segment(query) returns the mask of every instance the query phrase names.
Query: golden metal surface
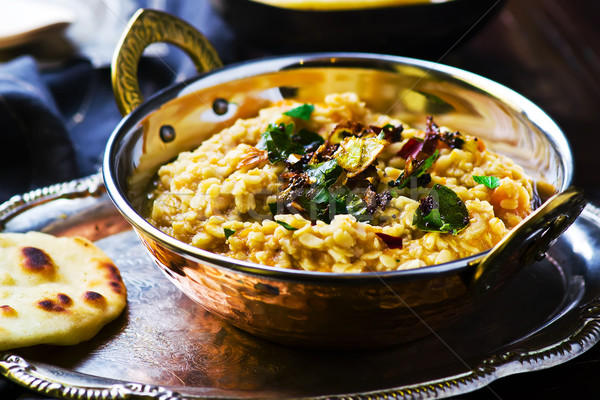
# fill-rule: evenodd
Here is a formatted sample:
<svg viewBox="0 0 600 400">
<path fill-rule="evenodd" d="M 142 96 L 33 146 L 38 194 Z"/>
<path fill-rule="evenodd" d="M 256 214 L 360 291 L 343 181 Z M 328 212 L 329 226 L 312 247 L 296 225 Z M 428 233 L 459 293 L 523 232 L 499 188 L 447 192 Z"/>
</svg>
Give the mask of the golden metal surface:
<svg viewBox="0 0 600 400">
<path fill-rule="evenodd" d="M 283 344 L 328 348 L 376 348 L 409 341 L 425 336 L 459 318 L 467 315 L 473 308 L 472 300 L 467 294 L 468 280 L 464 280 L 457 274 L 440 275 L 426 279 L 392 282 L 377 279 L 370 283 L 352 284 L 343 281 L 329 282 L 285 281 L 264 276 L 238 273 L 176 254 L 138 230 L 142 242 L 171 281 L 187 295 L 215 315 L 243 330 L 264 338 Z"/>
<path fill-rule="evenodd" d="M 105 155 L 103 171 L 109 195 L 136 231 L 150 253 L 176 286 L 211 312 L 234 325 L 263 338 L 292 345 L 347 348 L 387 346 L 416 339 L 467 315 L 481 305 L 471 280 L 477 263 L 483 254 L 441 265 L 412 270 L 383 273 L 339 274 L 283 270 L 231 259 L 181 243 L 152 226 L 143 218 L 146 189 L 158 167 L 183 150 L 192 149 L 214 133 L 231 125 L 237 118 L 255 115 L 265 102 L 290 98 L 302 102 L 320 100 L 329 93 L 353 91 L 373 110 L 394 116 L 415 126 L 422 126 L 428 114 L 433 114 L 439 124 L 482 137 L 488 147 L 512 158 L 536 179 L 545 181 L 557 191 L 565 191 L 572 179 L 572 157 L 564 135 L 552 120 L 537 107 L 510 90 L 484 78 L 442 65 L 397 57 L 362 54 L 314 54 L 248 62 L 220 70 L 165 91 L 149 105 L 142 105 L 132 112 L 110 139 Z M 228 102 L 225 114 L 215 112 L 211 104 L 218 99 Z M 508 281 L 501 279 L 488 285 L 497 288 Z M 162 134 L 165 127 L 172 133 L 167 141 Z M 543 232 L 537 232 L 531 240 L 541 239 Z M 486 274 L 490 279 L 504 274 Z"/>
<path fill-rule="evenodd" d="M 187 23 L 166 13 L 149 9 L 140 9 L 132 18 L 121 39 L 113 58 L 112 65 L 112 79 L 113 89 L 118 107 L 123 115 L 127 115 L 144 101 L 139 85 L 137 73 L 139 61 L 146 47 L 155 42 L 167 42 L 178 46 L 189 55 L 199 72 L 204 72 L 220 67 L 222 63 L 213 47 L 204 36 L 193 27 Z"/>
<path fill-rule="evenodd" d="M 472 287 L 476 294 L 481 294 L 495 289 L 506 281 L 519 269 L 545 257 L 546 252 L 562 233 L 573 224 L 576 218 L 581 214 L 587 202 L 582 191 L 574 187 L 570 188 L 556 195 L 549 199 L 511 231 L 478 263 L 473 278 Z"/>
<path fill-rule="evenodd" d="M 128 291 L 128 306 L 122 316 L 108 325 L 92 340 L 75 346 L 37 346 L 0 353 L 0 374 L 41 394 L 68 399 L 103 400 L 172 400 L 218 398 L 253 399 L 259 398 L 332 399 L 413 399 L 417 392 L 420 399 L 443 398 L 475 390 L 503 376 L 545 368 L 567 361 L 589 349 L 600 339 L 600 287 L 598 283 L 600 255 L 600 210 L 589 205 L 581 217 L 550 250 L 547 259 L 525 270 L 492 300 L 470 315 L 464 315 L 451 326 L 406 344 L 380 350 L 361 351 L 350 349 L 345 351 L 315 350 L 282 346 L 249 335 L 221 321 L 187 297 L 166 279 L 106 195 L 96 197 L 63 199 L 36 205 L 6 221 L 7 231 L 39 230 L 58 235 L 81 235 L 91 239 L 106 252 L 120 269 Z M 581 252 L 581 242 L 590 246 L 589 251 Z M 273 299 L 275 292 L 264 287 Z"/>
</svg>

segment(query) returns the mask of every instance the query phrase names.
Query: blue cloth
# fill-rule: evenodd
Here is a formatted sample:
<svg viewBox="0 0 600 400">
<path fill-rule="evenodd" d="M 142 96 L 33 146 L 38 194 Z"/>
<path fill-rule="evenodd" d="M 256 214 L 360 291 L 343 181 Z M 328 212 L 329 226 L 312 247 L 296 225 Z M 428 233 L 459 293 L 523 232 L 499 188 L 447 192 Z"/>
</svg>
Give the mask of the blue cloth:
<svg viewBox="0 0 600 400">
<path fill-rule="evenodd" d="M 95 173 L 99 170 L 105 145 L 110 135 L 122 118 L 114 101 L 109 68 L 94 68 L 88 59 L 75 58 L 54 68 L 45 67 L 42 72 L 33 58 L 25 56 L 0 65 L 0 133 L 2 140 L 0 147 L 0 202 L 7 200 L 10 196 L 55 183 L 65 181 Z M 225 63 L 233 61 L 232 35 L 212 10 L 208 1 L 173 0 L 165 3 L 166 11 L 184 18 L 207 36 Z M 195 75 L 194 66 L 182 52 L 169 46 L 168 54 L 161 58 L 144 57 L 139 64 L 139 78 L 142 92 L 149 95 L 181 79 Z M 139 0 L 139 6 L 147 6 L 146 0 Z"/>
<path fill-rule="evenodd" d="M 3 200 L 16 193 L 27 191 L 37 187 L 71 179 L 77 176 L 74 150 L 59 112 L 53 99 L 37 70 L 34 60 L 29 57 L 22 57 L 0 67 L 0 135 L 2 144 L 0 158 L 0 196 Z"/>
<path fill-rule="evenodd" d="M 88 59 L 78 57 L 52 68 L 45 66 L 42 70 L 33 58 L 25 56 L 0 65 L 0 203 L 15 194 L 20 194 L 36 188 L 70 180 L 97 172 L 100 167 L 104 149 L 108 138 L 122 118 L 117 108 L 113 95 L 109 68 L 94 68 Z M 166 11 L 183 18 L 204 33 L 214 46 L 225 63 L 234 62 L 231 44 L 232 37 L 222 21 L 212 11 L 207 0 L 170 0 L 164 3 Z M 139 78 L 142 92 L 149 95 L 181 79 L 195 74 L 194 66 L 181 51 L 170 49 L 168 55 L 160 59 L 147 57 L 142 59 L 139 66 Z M 0 399 L 11 399 L 30 400 L 47 398 L 31 393 L 0 376 Z M 140 7 L 152 5 L 150 0 L 138 0 Z"/>
</svg>

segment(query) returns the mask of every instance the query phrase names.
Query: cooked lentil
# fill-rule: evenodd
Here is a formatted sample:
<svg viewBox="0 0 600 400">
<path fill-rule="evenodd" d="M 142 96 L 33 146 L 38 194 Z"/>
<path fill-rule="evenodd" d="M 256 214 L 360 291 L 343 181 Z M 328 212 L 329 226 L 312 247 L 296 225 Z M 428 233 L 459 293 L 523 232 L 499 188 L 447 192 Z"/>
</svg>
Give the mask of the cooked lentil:
<svg viewBox="0 0 600 400">
<path fill-rule="evenodd" d="M 531 212 L 532 182 L 511 159 L 486 149 L 481 139 L 455 133 L 442 126 L 439 130 L 448 134 L 448 144 L 437 141 L 434 162 L 425 172 L 428 182 L 420 187 L 413 182 L 402 190 L 391 187 L 410 169 L 417 169 L 420 163 L 409 164 L 402 148 L 413 137 L 412 145 L 427 142 L 427 132 L 409 127 L 398 120 L 372 111 L 353 92 L 328 95 L 321 104 L 316 102 L 308 120 L 283 114 L 304 104 L 285 100 L 261 110 L 255 118 L 243 119 L 207 140 L 195 150 L 181 153 L 174 162 L 162 166 L 158 172 L 158 182 L 152 193 L 152 206 L 148 220 L 164 232 L 194 246 L 237 259 L 275 267 L 334 272 L 387 271 L 409 269 L 446 262 L 479 253 L 492 247 L 512 228 Z M 303 155 L 289 154 L 286 161 L 271 162 L 261 139 L 268 130 L 293 125 L 296 132 L 305 129 L 328 139 L 331 132 L 348 121 L 370 127 L 403 126 L 399 140 L 383 136 L 368 136 L 370 148 L 378 152 L 374 161 L 362 154 L 354 170 L 343 170 L 341 176 L 366 174 L 364 163 L 371 163 L 371 194 L 356 201 L 361 205 L 372 200 L 366 221 L 350 213 L 339 213 L 328 218 L 312 218 L 306 212 L 274 212 L 274 204 L 281 208 L 281 194 L 285 187 L 283 176 L 293 170 Z M 456 234 L 418 229 L 414 222 L 420 201 L 435 184 L 443 185 L 456 193 L 468 211 L 468 224 Z M 494 189 L 474 181 L 473 175 L 498 177 L 500 185 Z M 385 235 L 401 239 L 401 248 L 386 245 Z M 353 146 L 361 138 L 353 137 L 330 150 Z M 303 174 L 304 184 L 305 189 L 314 179 Z M 336 154 L 319 156 L 331 160 Z"/>
</svg>

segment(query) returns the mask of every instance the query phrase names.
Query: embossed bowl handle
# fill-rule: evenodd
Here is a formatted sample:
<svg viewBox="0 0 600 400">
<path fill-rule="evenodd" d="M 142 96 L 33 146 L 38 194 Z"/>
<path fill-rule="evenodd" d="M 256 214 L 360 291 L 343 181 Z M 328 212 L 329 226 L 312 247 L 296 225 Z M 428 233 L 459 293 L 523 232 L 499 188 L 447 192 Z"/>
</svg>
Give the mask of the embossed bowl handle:
<svg viewBox="0 0 600 400">
<path fill-rule="evenodd" d="M 222 62 L 215 50 L 205 36 L 188 23 L 169 14 L 160 11 L 148 9 L 140 9 L 132 17 L 126 29 L 114 54 L 112 62 L 112 80 L 113 90 L 119 110 L 123 115 L 127 115 L 144 101 L 138 82 L 137 74 L 139 61 L 144 51 L 151 43 L 164 42 L 176 45 L 186 52 L 191 58 L 199 72 L 205 72 L 222 66 Z"/>
<path fill-rule="evenodd" d="M 563 192 L 555 195 L 548 200 L 539 208 L 520 223 L 507 235 L 478 263 L 472 281 L 472 289 L 475 295 L 480 295 L 492 291 L 506 282 L 509 277 L 528 265 L 544 258 L 547 250 L 558 238 L 575 220 L 583 210 L 587 202 L 582 191 L 573 186 Z"/>
</svg>

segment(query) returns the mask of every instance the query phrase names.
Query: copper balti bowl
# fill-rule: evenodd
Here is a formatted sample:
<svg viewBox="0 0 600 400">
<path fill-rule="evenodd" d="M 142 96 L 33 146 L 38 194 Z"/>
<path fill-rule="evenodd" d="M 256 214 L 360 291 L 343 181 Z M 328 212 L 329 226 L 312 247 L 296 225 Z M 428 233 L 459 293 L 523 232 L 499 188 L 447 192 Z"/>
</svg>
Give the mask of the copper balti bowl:
<svg viewBox="0 0 600 400">
<path fill-rule="evenodd" d="M 544 253 L 547 248 L 576 218 L 585 203 L 579 191 L 569 187 L 572 177 L 572 154 L 563 133 L 543 111 L 517 93 L 482 77 L 457 69 L 428 62 L 394 56 L 354 53 L 304 54 L 247 62 L 222 68 L 219 59 L 202 35 L 182 21 L 157 11 L 143 10 L 134 17 L 113 62 L 113 82 L 118 105 L 126 116 L 111 136 L 106 148 L 103 170 L 107 190 L 118 209 L 131 224 L 158 265 L 176 286 L 209 311 L 236 326 L 260 337 L 291 345 L 354 348 L 380 347 L 413 340 L 446 326 L 476 307 L 486 297 L 497 290 L 523 267 Z M 373 109 L 391 114 L 415 126 L 423 126 L 426 114 L 433 114 L 439 123 L 483 137 L 488 146 L 520 163 L 534 179 L 547 182 L 555 188 L 555 194 L 491 251 L 449 263 L 403 271 L 343 274 L 279 269 L 228 258 L 183 243 L 163 233 L 144 219 L 144 195 L 159 166 L 173 159 L 180 151 L 193 149 L 204 140 L 240 118 L 254 116 L 267 101 L 291 97 L 304 102 L 320 99 L 329 92 L 354 91 Z M 166 89 L 144 102 L 137 83 L 137 63 L 146 45 L 157 41 L 175 43 L 186 50 L 201 70 L 212 70 L 186 82 Z M 213 110 L 214 102 L 222 103 L 227 100 L 227 109 Z"/>
</svg>

